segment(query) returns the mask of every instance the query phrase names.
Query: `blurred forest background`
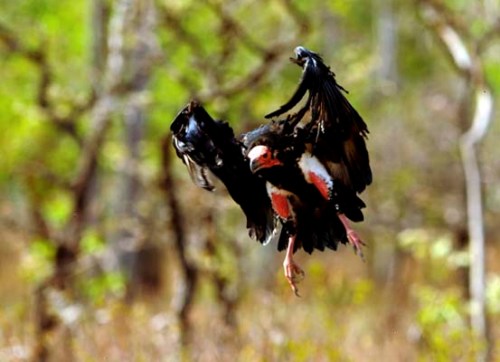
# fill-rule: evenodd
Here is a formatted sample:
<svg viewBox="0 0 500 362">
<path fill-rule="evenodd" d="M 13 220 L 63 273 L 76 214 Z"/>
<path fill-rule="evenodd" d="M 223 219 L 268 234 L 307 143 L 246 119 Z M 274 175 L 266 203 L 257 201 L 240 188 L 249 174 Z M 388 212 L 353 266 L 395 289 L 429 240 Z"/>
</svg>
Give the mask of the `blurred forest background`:
<svg viewBox="0 0 500 362">
<path fill-rule="evenodd" d="M 0 361 L 141 361 L 168 360 L 225 361 L 419 361 L 500 361 L 500 300 L 500 164 L 498 108 L 500 85 L 500 0 L 427 0 L 327 1 L 269 0 L 157 0 L 1 0 L 0 5 L 0 241 Z M 299 44 L 321 53 L 349 94 L 348 98 L 364 117 L 371 131 L 368 144 L 375 181 L 362 196 L 367 205 L 365 222 L 355 226 L 367 243 L 364 262 L 348 247 L 332 252 L 297 255 L 307 274 L 300 287 L 302 298 L 295 298 L 283 276 L 282 258 L 273 245 L 262 246 L 248 238 L 243 215 L 220 186 L 213 194 L 196 188 L 170 146 L 169 126 L 178 111 L 193 97 L 200 99 L 212 115 L 229 121 L 238 133 L 262 123 L 264 115 L 289 99 L 300 77 L 300 69 L 287 60 Z"/>
</svg>

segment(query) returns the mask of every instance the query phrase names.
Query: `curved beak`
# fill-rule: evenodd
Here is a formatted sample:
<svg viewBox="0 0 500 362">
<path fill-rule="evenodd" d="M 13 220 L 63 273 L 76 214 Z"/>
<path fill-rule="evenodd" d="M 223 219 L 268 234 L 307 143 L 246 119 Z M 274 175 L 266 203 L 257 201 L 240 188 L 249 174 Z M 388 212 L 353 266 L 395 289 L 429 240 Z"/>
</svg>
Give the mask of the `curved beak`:
<svg viewBox="0 0 500 362">
<path fill-rule="evenodd" d="M 304 63 L 304 59 L 294 58 L 295 57 L 290 57 L 289 59 L 291 62 L 296 64 L 302 67 Z"/>
<path fill-rule="evenodd" d="M 256 173 L 258 171 L 263 168 L 268 168 L 278 164 L 278 161 L 272 157 L 270 149 L 266 146 L 262 145 L 259 145 L 252 148 L 249 152 L 247 156 L 250 161 L 250 169 L 252 173 Z"/>
<path fill-rule="evenodd" d="M 257 159 L 252 159 L 250 163 L 250 169 L 252 173 L 254 173 L 260 170 L 263 166 L 263 165 L 261 161 L 259 158 L 255 158 Z"/>
</svg>

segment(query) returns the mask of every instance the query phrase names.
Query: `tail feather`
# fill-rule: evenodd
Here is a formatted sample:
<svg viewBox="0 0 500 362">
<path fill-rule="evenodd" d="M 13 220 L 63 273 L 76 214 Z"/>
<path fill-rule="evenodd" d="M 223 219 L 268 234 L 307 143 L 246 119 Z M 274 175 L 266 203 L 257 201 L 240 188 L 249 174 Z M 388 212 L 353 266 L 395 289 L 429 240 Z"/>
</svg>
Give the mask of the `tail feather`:
<svg viewBox="0 0 500 362">
<path fill-rule="evenodd" d="M 294 231 L 291 225 L 285 224 L 279 238 L 277 247 L 279 251 L 285 250 L 288 245 L 288 239 L 290 234 L 296 233 L 295 251 L 302 247 L 304 251 L 310 254 L 315 250 L 323 251 L 327 248 L 337 251 L 338 243 L 346 244 L 348 241 L 346 231 L 344 226 L 338 217 L 337 212 L 333 204 L 329 204 L 326 209 L 316 213 L 312 210 L 306 211 L 297 216 L 297 224 L 301 226 Z"/>
</svg>

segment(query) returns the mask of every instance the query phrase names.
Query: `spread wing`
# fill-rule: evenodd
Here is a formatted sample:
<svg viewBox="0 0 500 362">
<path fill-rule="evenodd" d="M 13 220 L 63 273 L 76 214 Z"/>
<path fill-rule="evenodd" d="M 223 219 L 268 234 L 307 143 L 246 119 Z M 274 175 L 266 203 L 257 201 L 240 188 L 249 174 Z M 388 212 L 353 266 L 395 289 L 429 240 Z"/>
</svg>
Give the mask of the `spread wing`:
<svg viewBox="0 0 500 362">
<path fill-rule="evenodd" d="M 267 243 L 275 233 L 276 221 L 266 189 L 264 181 L 251 173 L 248 162 L 243 155 L 240 142 L 235 139 L 232 128 L 225 122 L 213 120 L 203 107 L 195 102 L 190 102 L 177 116 L 170 127 L 173 134 L 173 144 L 179 157 L 186 165 L 193 181 L 199 186 L 211 191 L 214 187 L 208 176 L 209 171 L 222 181 L 234 201 L 239 204 L 247 218 L 247 225 L 251 237 L 255 238 L 263 243 Z"/>
<path fill-rule="evenodd" d="M 289 101 L 277 110 L 268 114 L 266 118 L 279 117 L 292 110 L 303 100 L 297 111 L 286 116 L 289 123 L 295 127 L 300 128 L 306 133 L 306 142 L 310 144 L 314 153 L 328 169 L 332 176 L 356 192 L 362 192 L 372 181 L 372 174 L 369 162 L 369 158 L 365 142 L 368 132 L 366 124 L 344 95 L 346 91 L 336 82 L 334 74 L 319 55 L 302 47 L 296 47 L 295 52 L 297 57 L 290 59 L 303 68 L 302 76 L 297 89 Z"/>
</svg>

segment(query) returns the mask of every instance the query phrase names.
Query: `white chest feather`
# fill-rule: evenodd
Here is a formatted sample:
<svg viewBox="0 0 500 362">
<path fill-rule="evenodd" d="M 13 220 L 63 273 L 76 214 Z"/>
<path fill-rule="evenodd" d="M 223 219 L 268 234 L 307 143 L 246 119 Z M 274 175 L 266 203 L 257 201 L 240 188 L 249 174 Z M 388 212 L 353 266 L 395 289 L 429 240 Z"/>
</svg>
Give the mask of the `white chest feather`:
<svg viewBox="0 0 500 362">
<path fill-rule="evenodd" d="M 305 152 L 301 157 L 298 163 L 300 168 L 302 171 L 307 182 L 314 185 L 322 195 L 326 199 L 330 199 L 333 186 L 333 179 L 323 164 L 314 156 L 308 152 Z"/>
</svg>

